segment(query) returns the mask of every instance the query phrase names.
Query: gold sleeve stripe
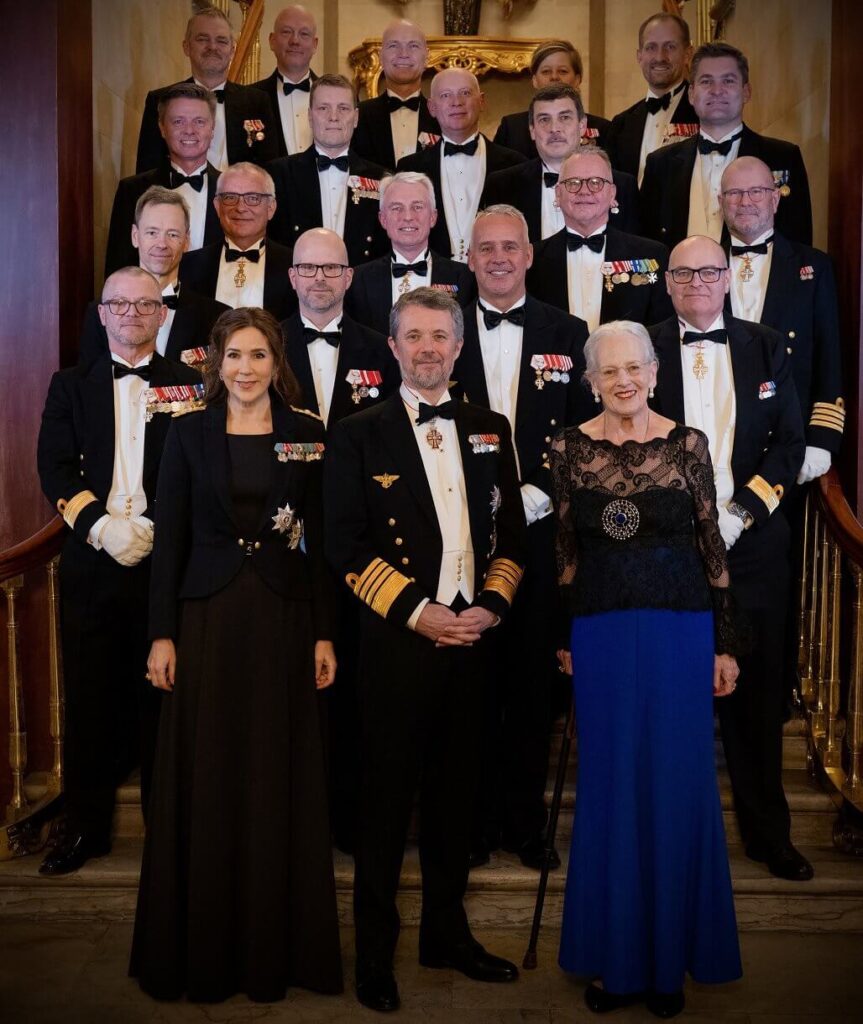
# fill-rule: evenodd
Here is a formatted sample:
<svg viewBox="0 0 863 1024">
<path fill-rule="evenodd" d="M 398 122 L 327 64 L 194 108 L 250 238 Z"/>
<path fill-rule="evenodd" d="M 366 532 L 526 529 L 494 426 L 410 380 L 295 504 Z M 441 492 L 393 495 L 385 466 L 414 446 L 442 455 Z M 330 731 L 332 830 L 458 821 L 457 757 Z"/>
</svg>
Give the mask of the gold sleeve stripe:
<svg viewBox="0 0 863 1024">
<path fill-rule="evenodd" d="M 771 515 L 779 505 L 781 495 L 777 494 L 769 484 L 763 477 L 756 475 L 746 484 L 766 506 Z"/>
<path fill-rule="evenodd" d="M 58 510 L 66 523 L 70 528 L 74 528 L 75 521 L 82 510 L 88 505 L 98 500 L 94 493 L 88 490 L 79 492 L 66 502 L 62 498 L 57 504 Z"/>
<path fill-rule="evenodd" d="M 376 557 L 353 583 L 354 593 L 375 612 L 383 617 L 387 615 L 392 605 L 401 592 L 409 585 L 410 580 L 382 559 Z M 349 577 L 348 582 L 353 582 Z"/>
<path fill-rule="evenodd" d="M 809 426 L 814 427 L 818 427 L 835 430 L 840 434 L 844 432 L 844 424 L 813 415 L 809 422 Z"/>
<path fill-rule="evenodd" d="M 483 589 L 499 593 L 511 606 L 523 573 L 521 567 L 516 563 L 504 558 L 498 558 L 491 561 Z"/>
<path fill-rule="evenodd" d="M 822 402 L 814 403 L 809 425 L 837 430 L 841 433 L 844 429 L 845 413 L 843 399 L 838 398 L 836 403 Z"/>
</svg>

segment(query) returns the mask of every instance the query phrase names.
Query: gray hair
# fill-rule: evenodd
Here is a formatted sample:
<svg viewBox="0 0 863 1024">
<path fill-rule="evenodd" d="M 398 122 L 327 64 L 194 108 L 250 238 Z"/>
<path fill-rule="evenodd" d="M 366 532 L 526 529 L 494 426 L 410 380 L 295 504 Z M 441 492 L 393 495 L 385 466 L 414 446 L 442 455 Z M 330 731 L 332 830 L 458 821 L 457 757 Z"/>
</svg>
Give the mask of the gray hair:
<svg viewBox="0 0 863 1024">
<path fill-rule="evenodd" d="M 472 229 L 472 236 L 477 224 L 483 219 L 490 216 L 506 216 L 518 221 L 522 227 L 525 237 L 529 240 L 529 232 L 526 219 L 521 211 L 512 205 L 508 204 L 500 203 L 488 206 L 477 213 Z"/>
<path fill-rule="evenodd" d="M 130 265 L 119 269 L 113 272 L 104 282 L 100 298 L 100 302 L 104 305 L 109 287 L 119 276 L 128 276 L 146 280 L 155 287 L 161 303 L 161 285 L 155 276 L 143 267 Z"/>
<path fill-rule="evenodd" d="M 238 171 L 243 173 L 256 174 L 264 184 L 267 192 L 274 196 L 275 194 L 275 187 L 273 178 L 265 169 L 258 165 L 247 161 L 243 161 L 230 165 L 221 172 L 217 181 L 217 194 L 220 192 L 223 178 L 228 174 Z"/>
<path fill-rule="evenodd" d="M 433 183 L 428 176 L 419 172 L 404 171 L 384 176 L 379 183 L 379 204 L 383 207 L 385 192 L 390 186 L 395 184 L 418 185 L 424 186 L 427 190 L 431 209 L 436 209 L 436 197 Z"/>
<path fill-rule="evenodd" d="M 596 156 L 600 158 L 608 168 L 608 175 L 610 180 L 613 176 L 613 171 L 611 161 L 607 152 L 599 146 L 591 145 L 582 145 L 577 149 L 564 159 L 564 164 L 560 166 L 563 171 L 563 166 L 571 160 L 580 157 Z"/>
<path fill-rule="evenodd" d="M 448 312 L 451 316 L 454 333 L 457 339 L 464 339 L 464 319 L 462 309 L 458 302 L 447 293 L 430 287 L 421 287 L 401 295 L 392 308 L 389 320 L 389 336 L 396 339 L 398 335 L 402 312 L 409 307 L 419 307 L 436 311 Z"/>
<path fill-rule="evenodd" d="M 641 345 L 645 361 L 659 363 L 649 334 L 644 326 L 640 323 L 628 320 L 609 321 L 599 326 L 591 333 L 584 346 L 584 355 L 586 367 L 585 374 L 587 378 L 599 369 L 598 352 L 600 344 L 604 339 L 621 334 L 627 334 L 638 340 Z"/>
</svg>

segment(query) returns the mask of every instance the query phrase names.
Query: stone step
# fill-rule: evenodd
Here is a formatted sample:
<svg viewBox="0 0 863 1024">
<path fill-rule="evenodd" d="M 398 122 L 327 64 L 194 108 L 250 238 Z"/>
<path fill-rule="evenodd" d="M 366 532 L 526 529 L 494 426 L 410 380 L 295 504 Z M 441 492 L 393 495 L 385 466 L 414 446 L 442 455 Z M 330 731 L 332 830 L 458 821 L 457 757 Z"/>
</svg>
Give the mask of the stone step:
<svg viewBox="0 0 863 1024">
<path fill-rule="evenodd" d="M 742 931 L 863 932 L 863 863 L 831 849 L 802 846 L 802 852 L 812 861 L 816 872 L 814 880 L 804 883 L 785 882 L 771 877 L 764 866 L 747 860 L 739 848 L 730 848 L 730 859 L 738 922 Z M 107 919 L 128 919 L 134 915 L 142 845 L 140 839 L 118 839 L 110 856 L 89 861 L 78 873 L 54 879 L 38 876 L 39 856 L 25 857 L 0 865 L 0 915 L 63 919 L 91 916 Z M 523 867 L 512 854 L 494 854 L 489 865 L 471 872 L 466 902 L 471 922 L 478 928 L 517 928 L 527 935 L 532 918 L 539 873 Z M 409 845 L 404 859 L 399 903 L 404 925 L 419 924 L 421 884 L 417 847 Z M 350 857 L 337 852 L 334 857 L 340 919 L 344 925 L 351 925 L 353 864 Z M 545 928 L 559 928 L 566 871 L 562 868 L 550 875 L 544 919 Z M 569 848 L 560 848 L 565 865 Z"/>
</svg>

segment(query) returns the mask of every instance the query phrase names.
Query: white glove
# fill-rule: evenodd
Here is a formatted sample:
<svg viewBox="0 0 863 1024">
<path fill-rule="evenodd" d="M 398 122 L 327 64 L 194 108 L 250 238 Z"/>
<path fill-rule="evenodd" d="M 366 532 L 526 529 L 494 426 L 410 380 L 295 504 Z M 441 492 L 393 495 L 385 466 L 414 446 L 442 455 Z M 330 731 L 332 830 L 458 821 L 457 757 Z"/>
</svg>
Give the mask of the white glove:
<svg viewBox="0 0 863 1024">
<path fill-rule="evenodd" d="M 526 522 L 528 526 L 550 514 L 552 510 L 552 504 L 550 496 L 534 485 L 530 484 L 523 484 L 520 488 Z"/>
<path fill-rule="evenodd" d="M 806 446 L 804 460 L 797 479 L 797 484 L 805 484 L 827 472 L 831 465 L 831 453 L 823 448 L 811 446 Z"/>
<path fill-rule="evenodd" d="M 723 507 L 719 507 L 718 511 L 719 529 L 727 550 L 730 550 L 744 531 L 744 524 L 743 520 L 735 516 Z"/>
<path fill-rule="evenodd" d="M 144 523 L 150 523 L 149 527 L 135 520 L 112 516 L 103 526 L 99 536 L 99 542 L 104 550 L 122 566 L 134 566 L 150 554 L 153 544 L 153 531 L 151 522 L 140 517 Z"/>
</svg>

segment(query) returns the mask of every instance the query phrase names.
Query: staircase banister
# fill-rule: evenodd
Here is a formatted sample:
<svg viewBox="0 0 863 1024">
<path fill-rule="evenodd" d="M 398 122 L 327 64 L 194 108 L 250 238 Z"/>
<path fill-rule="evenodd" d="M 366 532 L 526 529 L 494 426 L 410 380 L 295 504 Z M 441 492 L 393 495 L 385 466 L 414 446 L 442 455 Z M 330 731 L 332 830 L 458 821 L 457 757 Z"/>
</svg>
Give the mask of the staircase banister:
<svg viewBox="0 0 863 1024">
<path fill-rule="evenodd" d="M 836 467 L 831 467 L 829 471 L 818 479 L 820 502 L 832 535 L 845 555 L 863 569 L 863 527 L 856 517 L 845 496 Z"/>
<path fill-rule="evenodd" d="M 0 583 L 10 578 L 32 570 L 41 568 L 61 550 L 67 529 L 61 516 L 56 516 L 38 531 L 26 539 L 0 553 Z"/>
<path fill-rule="evenodd" d="M 245 62 L 250 53 L 259 34 L 264 14 L 265 0 L 251 0 L 242 29 L 239 36 L 234 56 L 228 71 L 228 79 L 234 83 L 239 80 Z M 246 5 L 241 2 L 241 7 Z"/>
</svg>

